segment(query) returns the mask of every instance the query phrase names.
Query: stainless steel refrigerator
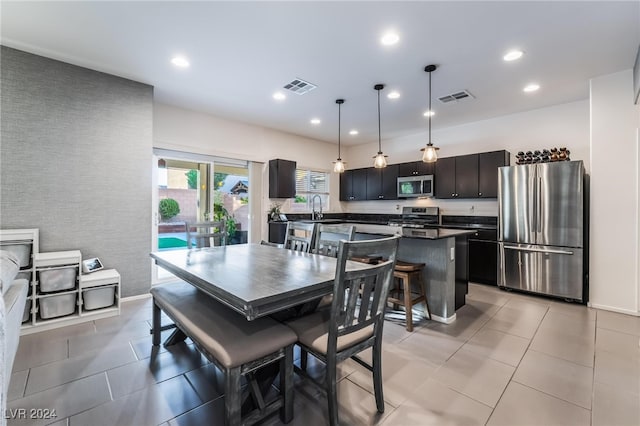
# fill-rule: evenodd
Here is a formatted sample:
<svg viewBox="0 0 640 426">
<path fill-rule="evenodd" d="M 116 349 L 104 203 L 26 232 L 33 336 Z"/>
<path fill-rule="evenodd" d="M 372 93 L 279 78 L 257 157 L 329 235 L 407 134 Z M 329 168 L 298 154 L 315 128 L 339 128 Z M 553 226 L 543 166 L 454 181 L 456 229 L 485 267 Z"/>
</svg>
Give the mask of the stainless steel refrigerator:
<svg viewBox="0 0 640 426">
<path fill-rule="evenodd" d="M 582 161 L 570 161 L 513 166 L 499 168 L 499 261 L 498 282 L 499 286 L 560 297 L 585 302 L 584 221 L 584 167 Z"/>
</svg>

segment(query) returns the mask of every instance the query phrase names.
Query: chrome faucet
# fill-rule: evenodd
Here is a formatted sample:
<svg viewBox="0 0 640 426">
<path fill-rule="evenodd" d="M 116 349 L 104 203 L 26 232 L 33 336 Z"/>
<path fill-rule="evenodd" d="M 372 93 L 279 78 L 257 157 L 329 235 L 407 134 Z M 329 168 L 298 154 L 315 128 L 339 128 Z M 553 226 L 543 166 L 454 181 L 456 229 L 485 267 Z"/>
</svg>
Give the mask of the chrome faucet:
<svg viewBox="0 0 640 426">
<path fill-rule="evenodd" d="M 312 220 L 321 220 L 323 216 L 322 209 L 322 202 L 321 197 L 317 194 L 312 197 Z M 319 212 L 316 209 L 316 197 L 318 198 L 320 207 Z"/>
</svg>

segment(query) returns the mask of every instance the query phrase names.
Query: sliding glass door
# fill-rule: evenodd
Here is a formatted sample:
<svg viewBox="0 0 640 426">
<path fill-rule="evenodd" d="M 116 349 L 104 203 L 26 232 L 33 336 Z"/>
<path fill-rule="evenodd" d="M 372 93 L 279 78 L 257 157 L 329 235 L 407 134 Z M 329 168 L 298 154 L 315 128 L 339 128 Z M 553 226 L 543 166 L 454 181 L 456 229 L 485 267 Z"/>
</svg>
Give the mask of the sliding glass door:
<svg viewBox="0 0 640 426">
<path fill-rule="evenodd" d="M 183 250 L 187 247 L 186 227 L 191 223 L 207 220 L 225 220 L 227 224 L 228 239 L 226 244 L 240 244 L 247 243 L 250 224 L 249 216 L 249 171 L 247 162 L 189 153 L 164 150 L 154 150 L 153 167 L 154 171 L 153 200 L 153 215 L 154 219 L 152 245 L 152 251 Z M 153 265 L 153 284 L 170 280 L 175 278 L 164 270 Z"/>
</svg>

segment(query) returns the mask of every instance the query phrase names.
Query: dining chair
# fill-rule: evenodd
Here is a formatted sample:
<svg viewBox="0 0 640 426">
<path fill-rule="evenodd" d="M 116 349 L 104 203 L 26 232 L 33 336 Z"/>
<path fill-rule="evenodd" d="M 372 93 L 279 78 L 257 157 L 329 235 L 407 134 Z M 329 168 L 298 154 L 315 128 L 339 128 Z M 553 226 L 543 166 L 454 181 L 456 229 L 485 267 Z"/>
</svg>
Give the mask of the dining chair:
<svg viewBox="0 0 640 426">
<path fill-rule="evenodd" d="M 338 408 L 336 388 L 337 370 L 338 363 L 351 358 L 372 372 L 376 404 L 378 412 L 384 412 L 381 357 L 382 336 L 387 297 L 392 280 L 398 246 L 399 236 L 381 239 L 361 241 L 340 241 L 334 283 L 332 306 L 330 310 L 320 310 L 306 316 L 285 322 L 297 334 L 297 345 L 327 365 L 324 387 L 327 393 L 330 425 L 338 425 Z M 347 260 L 353 257 L 365 257 L 374 254 L 379 255 L 384 259 L 375 265 L 371 265 L 363 269 L 353 269 L 353 263 Z M 372 348 L 372 365 L 359 358 L 357 354 L 368 348 Z M 297 371 L 322 387 L 301 368 L 296 368 Z"/>
<path fill-rule="evenodd" d="M 226 224 L 224 220 L 218 221 L 209 221 L 190 223 L 186 222 L 187 242 L 188 249 L 218 246 L 222 246 L 226 245 L 227 234 L 226 229 Z"/>
<path fill-rule="evenodd" d="M 288 221 L 287 227 L 285 235 L 284 248 L 295 251 L 299 251 L 307 253 L 311 252 L 313 242 L 315 227 L 316 223 L 308 223 Z"/>
<path fill-rule="evenodd" d="M 355 226 L 342 224 L 320 224 L 317 226 L 313 253 L 334 257 L 337 257 L 340 240 L 352 241 L 355 233 Z"/>
</svg>

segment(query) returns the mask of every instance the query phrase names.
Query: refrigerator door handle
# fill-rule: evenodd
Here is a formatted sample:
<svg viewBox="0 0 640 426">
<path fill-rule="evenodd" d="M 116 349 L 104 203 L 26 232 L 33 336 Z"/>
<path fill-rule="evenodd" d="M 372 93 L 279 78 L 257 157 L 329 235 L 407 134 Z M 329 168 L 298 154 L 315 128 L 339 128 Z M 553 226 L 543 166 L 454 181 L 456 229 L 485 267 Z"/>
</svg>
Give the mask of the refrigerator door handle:
<svg viewBox="0 0 640 426">
<path fill-rule="evenodd" d="M 541 240 L 541 236 L 539 235 L 542 231 L 543 226 L 542 221 L 543 200 L 544 198 L 542 193 L 543 191 L 543 181 L 542 177 L 538 177 L 538 182 L 537 189 L 538 187 L 537 198 L 538 199 L 537 206 L 536 218 L 537 224 L 537 230 L 536 241 L 539 243 Z"/>
<path fill-rule="evenodd" d="M 573 251 L 563 250 L 544 249 L 530 248 L 526 248 L 515 246 L 509 246 L 505 245 L 503 249 L 508 249 L 513 250 L 531 252 L 538 252 L 543 253 L 556 254 L 573 255 L 574 253 Z"/>
</svg>

